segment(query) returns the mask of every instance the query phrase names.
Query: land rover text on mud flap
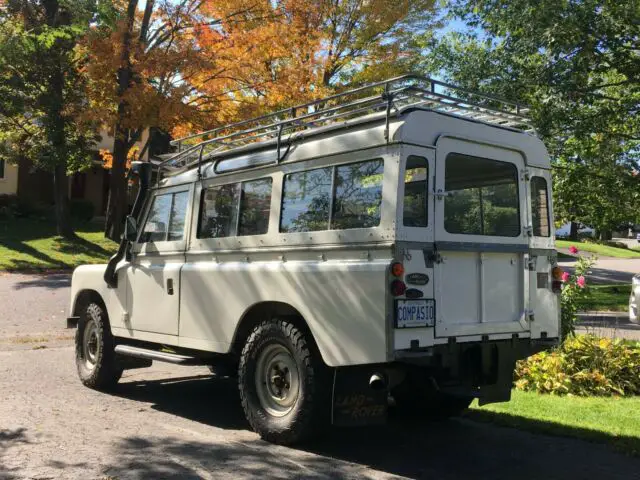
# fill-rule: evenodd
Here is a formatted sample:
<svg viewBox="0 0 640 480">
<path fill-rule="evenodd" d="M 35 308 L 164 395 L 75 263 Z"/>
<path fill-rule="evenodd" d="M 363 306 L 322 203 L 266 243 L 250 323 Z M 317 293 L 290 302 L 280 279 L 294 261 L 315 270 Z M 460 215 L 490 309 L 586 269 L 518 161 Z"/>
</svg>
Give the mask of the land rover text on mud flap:
<svg viewBox="0 0 640 480">
<path fill-rule="evenodd" d="M 270 115 L 174 141 L 177 151 L 162 161 L 152 182 L 151 164 L 135 164 L 131 171 L 139 178 L 139 192 L 119 250 L 107 265 L 81 266 L 73 273 L 69 325 L 77 324 L 76 361 L 80 379 L 89 387 L 106 390 L 117 383 L 124 370 L 149 366 L 153 360 L 211 367 L 214 373 L 237 376 L 242 404 L 250 425 L 265 439 L 282 444 L 296 443 L 330 424 L 355 425 L 384 422 L 389 408 L 435 416 L 458 415 L 475 397 L 482 404 L 509 400 L 515 361 L 559 342 L 559 286 L 554 245 L 550 163 L 544 144 L 535 136 L 521 106 L 470 92 L 431 79 L 409 75 L 370 85 Z"/>
</svg>

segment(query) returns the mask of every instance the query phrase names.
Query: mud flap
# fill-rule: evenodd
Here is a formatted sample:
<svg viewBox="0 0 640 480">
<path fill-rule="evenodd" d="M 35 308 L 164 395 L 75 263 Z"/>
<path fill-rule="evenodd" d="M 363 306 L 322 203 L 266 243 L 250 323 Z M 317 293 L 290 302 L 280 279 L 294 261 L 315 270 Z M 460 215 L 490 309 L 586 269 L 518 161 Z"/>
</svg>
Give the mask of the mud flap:
<svg viewBox="0 0 640 480">
<path fill-rule="evenodd" d="M 369 385 L 370 376 L 380 371 L 370 367 L 345 367 L 334 370 L 333 396 L 332 403 L 332 424 L 338 426 L 358 426 L 383 424 L 387 421 L 388 389 L 384 388 L 377 390 L 372 389 Z"/>
<path fill-rule="evenodd" d="M 511 392 L 513 384 L 513 375 L 517 358 L 519 358 L 519 352 L 517 346 L 503 343 L 495 346 L 495 355 L 492 359 L 489 353 L 489 345 L 483 345 L 482 354 L 483 369 L 487 370 L 492 366 L 495 370 L 495 383 L 480 386 L 478 398 L 479 405 L 482 406 L 490 403 L 507 402 L 511 400 Z"/>
</svg>

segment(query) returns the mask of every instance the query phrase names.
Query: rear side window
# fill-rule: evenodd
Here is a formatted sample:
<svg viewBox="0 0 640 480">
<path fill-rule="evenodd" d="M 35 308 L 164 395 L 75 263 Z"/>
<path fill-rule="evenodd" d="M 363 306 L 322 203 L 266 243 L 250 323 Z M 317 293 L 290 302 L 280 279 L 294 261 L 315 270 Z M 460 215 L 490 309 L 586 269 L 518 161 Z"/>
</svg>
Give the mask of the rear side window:
<svg viewBox="0 0 640 480">
<path fill-rule="evenodd" d="M 403 225 L 413 227 L 426 227 L 428 222 L 427 203 L 428 167 L 426 158 L 415 156 L 408 156 L 406 166 L 404 184 L 403 217 Z"/>
<path fill-rule="evenodd" d="M 533 236 L 550 237 L 549 205 L 547 183 L 544 177 L 535 176 L 531 178 L 531 183 L 530 187 L 531 193 L 532 224 L 533 228 Z"/>
<path fill-rule="evenodd" d="M 378 159 L 369 161 L 293 173 L 285 176 L 280 231 L 285 232 L 303 232 L 336 229 L 368 228 L 379 225 L 381 212 L 383 168 L 383 160 Z"/>
<path fill-rule="evenodd" d="M 174 193 L 158 195 L 154 198 L 151 209 L 142 232 L 139 239 L 140 243 L 171 241 L 181 241 L 184 237 L 184 230 L 189 196 L 187 191 Z"/>
<path fill-rule="evenodd" d="M 198 238 L 220 238 L 232 236 L 242 236 L 266 234 L 268 230 L 272 184 L 272 178 L 267 178 L 254 181 L 211 187 L 203 190 L 202 205 L 199 226 Z"/>
<path fill-rule="evenodd" d="M 516 166 L 510 163 L 455 153 L 451 153 L 446 157 L 445 174 L 445 190 L 449 194 L 445 199 L 445 228 L 447 232 L 457 234 L 516 237 L 520 235 L 520 222 L 518 188 L 518 174 Z"/>
</svg>

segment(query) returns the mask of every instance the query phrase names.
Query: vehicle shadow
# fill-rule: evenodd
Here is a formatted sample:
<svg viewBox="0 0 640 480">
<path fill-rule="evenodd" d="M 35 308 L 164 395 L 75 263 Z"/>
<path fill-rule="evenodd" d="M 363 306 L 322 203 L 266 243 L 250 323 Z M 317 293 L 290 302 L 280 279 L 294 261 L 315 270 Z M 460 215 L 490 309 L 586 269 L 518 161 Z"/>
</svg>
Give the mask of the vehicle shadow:
<svg viewBox="0 0 640 480">
<path fill-rule="evenodd" d="M 17 443 L 29 443 L 25 433 L 26 433 L 26 428 L 19 428 L 14 430 L 0 429 L 0 478 L 4 480 L 10 480 L 20 477 L 12 472 L 17 472 L 17 469 L 10 469 L 3 464 L 2 460 L 11 446 Z"/>
<path fill-rule="evenodd" d="M 392 415 L 386 426 L 373 428 L 333 429 L 316 441 L 293 448 L 277 447 L 258 440 L 231 445 L 198 441 L 189 442 L 168 438 L 156 445 L 152 439 L 129 439 L 130 442 L 144 442 L 144 449 L 123 445 L 122 452 L 141 452 L 145 449 L 158 457 L 159 465 L 131 457 L 130 467 L 140 472 L 141 478 L 150 478 L 175 468 L 175 474 L 188 477 L 184 465 L 193 464 L 208 469 L 213 459 L 231 465 L 237 473 L 261 472 L 262 478 L 330 478 L 361 477 L 354 465 L 410 478 L 451 479 L 469 478 L 498 479 L 637 478 L 640 467 L 640 459 L 623 455 L 604 443 L 611 443 L 614 439 L 606 435 L 547 422 L 538 422 L 481 411 L 474 411 L 459 419 L 435 422 Z M 149 403 L 154 409 L 223 429 L 249 429 L 240 406 L 235 381 L 228 379 L 216 380 L 206 376 L 173 378 L 166 381 L 135 381 L 121 384 L 117 396 Z M 640 452 L 640 439 L 616 437 L 615 443 Z M 273 462 L 275 455 L 283 458 L 292 457 L 303 470 L 298 473 L 282 460 Z M 167 455 L 182 458 L 177 466 L 167 462 Z M 504 428 L 500 424 L 515 425 L 519 428 Z M 269 454 L 272 449 L 277 449 L 277 455 Z M 196 467 L 192 475 L 198 476 Z"/>
<path fill-rule="evenodd" d="M 70 287 L 71 283 L 71 278 L 70 274 L 42 274 L 21 282 L 16 283 L 13 288 L 19 290 L 35 287 L 41 287 L 53 290 Z"/>
</svg>

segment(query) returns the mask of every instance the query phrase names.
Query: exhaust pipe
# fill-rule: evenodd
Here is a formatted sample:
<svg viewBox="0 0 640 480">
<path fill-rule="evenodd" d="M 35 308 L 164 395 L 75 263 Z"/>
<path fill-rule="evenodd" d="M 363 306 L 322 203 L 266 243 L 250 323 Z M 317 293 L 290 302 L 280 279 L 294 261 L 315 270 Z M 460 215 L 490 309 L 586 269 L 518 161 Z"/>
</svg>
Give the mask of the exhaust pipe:
<svg viewBox="0 0 640 480">
<path fill-rule="evenodd" d="M 385 375 L 381 373 L 376 372 L 371 376 L 369 381 L 369 385 L 372 390 L 378 391 L 386 389 L 387 385 L 387 381 Z"/>
</svg>

